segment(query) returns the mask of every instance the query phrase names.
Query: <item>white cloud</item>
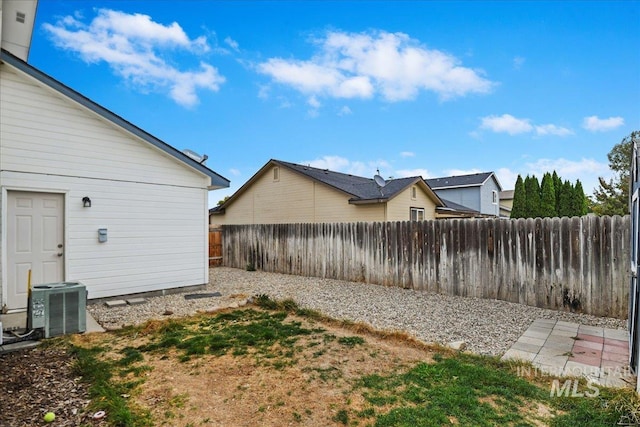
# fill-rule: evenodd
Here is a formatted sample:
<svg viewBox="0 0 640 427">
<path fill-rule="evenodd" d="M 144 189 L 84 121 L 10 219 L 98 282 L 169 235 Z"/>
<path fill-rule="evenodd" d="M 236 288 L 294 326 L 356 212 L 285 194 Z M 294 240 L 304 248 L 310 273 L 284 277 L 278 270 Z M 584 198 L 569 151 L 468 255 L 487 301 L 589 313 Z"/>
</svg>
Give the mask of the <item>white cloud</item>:
<svg viewBox="0 0 640 427">
<path fill-rule="evenodd" d="M 556 171 L 559 176 L 564 180 L 568 180 L 573 183 L 579 179 L 581 182 L 586 195 L 591 195 L 594 189 L 598 187 L 598 177 L 602 177 L 608 180 L 611 178 L 612 173 L 606 163 L 601 163 L 591 159 L 570 160 L 562 158 L 556 159 L 539 159 L 535 161 L 527 163 L 515 170 L 507 168 L 501 168 L 495 171 L 501 184 L 505 190 L 513 189 L 518 173 L 524 178 L 528 175 L 534 175 L 540 180 L 545 173 Z"/>
<path fill-rule="evenodd" d="M 381 169 L 381 175 L 385 175 L 384 169 L 390 169 L 390 166 L 388 162 L 384 160 L 366 161 L 352 161 L 340 156 L 331 156 L 327 155 L 313 160 L 307 160 L 299 162 L 299 164 L 306 165 L 321 169 L 328 169 L 332 171 L 340 172 L 365 177 L 373 177 L 377 170 Z"/>
<path fill-rule="evenodd" d="M 481 128 L 490 130 L 497 133 L 506 133 L 513 135 L 524 133 L 527 133 L 533 130 L 533 126 L 530 123 L 530 119 L 519 119 L 509 114 L 504 114 L 501 116 L 494 116 L 496 115 L 487 116 L 482 118 Z"/>
<path fill-rule="evenodd" d="M 239 170 L 235 168 L 232 168 L 228 171 L 234 176 L 240 176 L 241 174 L 240 170 Z"/>
<path fill-rule="evenodd" d="M 269 99 L 270 90 L 270 86 L 268 85 L 259 85 L 258 88 L 258 98 L 262 99 L 264 100 Z"/>
<path fill-rule="evenodd" d="M 280 96 L 278 98 L 279 104 L 279 108 L 285 109 L 287 108 L 291 108 L 293 105 L 288 99 Z"/>
<path fill-rule="evenodd" d="M 424 179 L 430 178 L 432 176 L 430 172 L 426 169 L 421 168 L 417 168 L 415 169 L 409 169 L 397 170 L 395 173 L 397 178 L 409 177 L 420 176 Z"/>
<path fill-rule="evenodd" d="M 546 135 L 567 136 L 575 134 L 573 131 L 567 128 L 558 126 L 551 124 L 546 124 L 544 125 L 539 125 L 535 126 L 536 134 L 539 135 Z"/>
<path fill-rule="evenodd" d="M 340 116 L 352 115 L 352 110 L 347 106 L 344 106 L 339 110 L 338 115 Z"/>
<path fill-rule="evenodd" d="M 309 98 L 307 102 L 309 106 L 310 106 L 315 109 L 319 108 L 321 105 L 321 104 L 315 96 L 313 96 Z"/>
<path fill-rule="evenodd" d="M 210 51 L 206 37 L 189 38 L 179 24 L 174 22 L 169 25 L 164 25 L 154 22 L 148 15 L 138 14 L 131 14 L 100 8 L 97 15 L 88 25 L 71 16 L 64 17 L 54 24 L 46 23 L 42 26 L 58 48 L 77 53 L 87 63 L 106 62 L 114 71 L 140 90 L 152 89 L 166 94 L 181 106 L 191 107 L 198 103 L 197 90 L 202 89 L 216 92 L 225 79 L 214 66 L 201 61 L 198 68 L 194 70 L 181 70 L 172 65 L 171 54 L 180 50 L 199 55 Z"/>
<path fill-rule="evenodd" d="M 572 130 L 565 127 L 559 126 L 552 124 L 532 125 L 530 119 L 524 118 L 517 118 L 509 114 L 504 114 L 500 116 L 493 115 L 484 117 L 481 120 L 480 129 L 485 129 L 497 133 L 506 133 L 513 135 L 534 132 L 540 136 L 552 135 L 557 136 L 567 136 L 575 134 Z M 480 138 L 480 134 L 477 130 L 469 133 L 473 138 Z"/>
<path fill-rule="evenodd" d="M 526 59 L 524 57 L 516 56 L 513 60 L 513 65 L 514 69 L 518 70 L 522 68 L 523 64 L 524 64 Z"/>
<path fill-rule="evenodd" d="M 225 43 L 235 51 L 239 52 L 239 46 L 238 42 L 234 40 L 230 37 L 226 37 L 224 40 Z"/>
<path fill-rule="evenodd" d="M 347 159 L 339 156 L 323 156 L 322 158 L 300 162 L 300 164 L 307 165 L 317 168 L 322 169 L 327 169 L 335 171 L 345 172 L 349 166 L 351 162 Z"/>
<path fill-rule="evenodd" d="M 612 130 L 623 125 L 624 125 L 624 119 L 621 117 L 612 117 L 605 119 L 601 119 L 597 116 L 590 116 L 584 118 L 583 123 L 583 127 L 588 130 L 592 132 L 602 132 Z"/>
<path fill-rule="evenodd" d="M 405 34 L 380 31 L 364 33 L 349 33 L 338 31 L 331 31 L 314 41 L 318 48 L 315 55 L 310 60 L 271 58 L 257 66 L 258 71 L 269 76 L 275 81 L 288 86 L 306 95 L 314 95 L 333 98 L 355 98 L 368 99 L 378 94 L 388 101 L 412 100 L 421 91 L 435 92 L 442 101 L 472 93 L 489 93 L 495 84 L 484 77 L 481 71 L 462 66 L 456 57 L 438 50 L 426 48 Z"/>
<path fill-rule="evenodd" d="M 321 106 L 321 104 L 315 96 L 311 96 L 307 101 L 307 103 L 310 107 L 308 111 L 307 112 L 308 117 L 313 118 L 318 117 L 319 113 L 318 111 Z"/>
<path fill-rule="evenodd" d="M 404 158 L 410 157 L 414 157 L 416 153 L 408 151 L 404 151 L 400 153 L 400 156 Z"/>
<path fill-rule="evenodd" d="M 515 186 L 515 181 L 516 183 L 518 173 L 514 172 L 507 168 L 500 168 L 494 171 L 494 172 L 504 191 L 505 190 L 513 190 Z"/>
<path fill-rule="evenodd" d="M 473 138 L 476 139 L 481 140 L 482 138 L 482 133 L 478 130 L 474 130 L 469 132 L 468 131 L 468 135 Z"/>
<path fill-rule="evenodd" d="M 472 169 L 453 169 L 445 170 L 445 174 L 448 176 L 452 176 L 469 175 L 478 173 L 487 172 L 487 171 L 482 170 L 474 168 Z"/>
<path fill-rule="evenodd" d="M 551 172 L 554 170 L 564 179 L 578 179 L 582 176 L 589 175 L 599 176 L 610 173 L 609 166 L 605 163 L 601 163 L 591 159 L 582 159 L 579 161 L 568 160 L 563 158 L 557 159 L 539 159 L 532 163 L 527 163 L 527 167 L 531 172 L 537 175 L 541 175 L 547 172 Z"/>
</svg>

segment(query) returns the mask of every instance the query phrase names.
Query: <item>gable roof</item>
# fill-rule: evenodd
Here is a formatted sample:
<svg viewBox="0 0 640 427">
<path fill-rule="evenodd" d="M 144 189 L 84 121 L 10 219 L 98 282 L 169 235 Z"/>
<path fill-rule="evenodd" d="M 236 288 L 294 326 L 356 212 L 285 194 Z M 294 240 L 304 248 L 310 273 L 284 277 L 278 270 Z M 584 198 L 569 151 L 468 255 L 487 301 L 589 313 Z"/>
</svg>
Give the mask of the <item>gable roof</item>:
<svg viewBox="0 0 640 427">
<path fill-rule="evenodd" d="M 368 201 L 373 201 L 377 202 L 390 200 L 403 191 L 409 186 L 423 180 L 419 176 L 388 180 L 384 187 L 379 187 L 372 178 L 367 178 L 349 174 L 322 169 L 276 160 L 271 161 L 286 167 L 296 172 L 348 194 L 353 196 L 350 202 L 355 203 L 365 203 Z M 444 205 L 436 194 L 426 185 L 425 188 L 432 198 L 436 201 L 436 205 Z"/>
<path fill-rule="evenodd" d="M 175 148 L 134 125 L 107 109 L 41 71 L 23 61 L 2 48 L 0 51 L 0 63 L 4 62 L 44 84 L 64 96 L 74 101 L 112 123 L 173 157 L 185 165 L 202 173 L 209 177 L 212 181 L 208 189 L 216 189 L 229 187 L 230 181 L 204 165 L 196 161 Z"/>
<path fill-rule="evenodd" d="M 425 180 L 432 189 L 437 190 L 453 188 L 467 187 L 482 186 L 491 176 L 495 179 L 497 184 L 501 188 L 499 183 L 493 172 L 485 172 L 473 174 L 443 177 L 430 179 Z"/>
<path fill-rule="evenodd" d="M 354 175 L 277 160 L 271 159 L 235 193 L 221 205 L 210 209 L 211 214 L 221 212 L 241 194 L 271 166 L 280 166 L 344 193 L 350 197 L 349 203 L 354 204 L 382 203 L 390 200 L 410 186 L 416 184 L 422 187 L 425 192 L 432 198 L 437 206 L 445 207 L 445 203 L 440 198 L 419 176 L 389 180 L 383 188 L 379 187 L 372 178 L 367 178 Z"/>
</svg>

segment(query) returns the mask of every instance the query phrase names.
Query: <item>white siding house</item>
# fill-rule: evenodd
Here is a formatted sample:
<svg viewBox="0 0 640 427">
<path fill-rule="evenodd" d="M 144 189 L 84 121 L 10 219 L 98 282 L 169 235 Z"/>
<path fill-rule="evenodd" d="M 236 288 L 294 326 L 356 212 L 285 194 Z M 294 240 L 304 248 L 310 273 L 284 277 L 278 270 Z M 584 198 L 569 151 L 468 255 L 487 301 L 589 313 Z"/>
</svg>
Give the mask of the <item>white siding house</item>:
<svg viewBox="0 0 640 427">
<path fill-rule="evenodd" d="M 86 285 L 90 299 L 204 284 L 208 282 L 207 230 L 208 226 L 208 191 L 229 186 L 229 181 L 220 175 L 31 66 L 3 49 L 0 54 L 0 303 L 4 313 L 26 309 L 28 270 L 32 275 L 32 284 L 66 281 L 79 281 Z M 104 230 L 106 241 L 100 242 L 98 230 Z"/>
</svg>

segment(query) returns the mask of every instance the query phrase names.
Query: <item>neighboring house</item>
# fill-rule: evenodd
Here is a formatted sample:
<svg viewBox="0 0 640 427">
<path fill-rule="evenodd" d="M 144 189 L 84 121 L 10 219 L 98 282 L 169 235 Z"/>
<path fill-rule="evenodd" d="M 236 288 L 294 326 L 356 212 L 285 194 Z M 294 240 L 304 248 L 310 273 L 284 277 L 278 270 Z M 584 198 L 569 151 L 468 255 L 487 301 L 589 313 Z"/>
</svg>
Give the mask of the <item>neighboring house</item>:
<svg viewBox="0 0 640 427">
<path fill-rule="evenodd" d="M 312 223 L 347 222 L 400 221 L 434 219 L 437 211 L 452 211 L 429 187 L 420 176 L 389 180 L 382 188 L 371 178 L 362 177 L 276 160 L 270 160 L 234 194 L 221 205 L 210 210 L 210 224 Z"/>
<path fill-rule="evenodd" d="M 0 300 L 4 312 L 19 312 L 27 309 L 27 284 L 30 270 L 32 284 L 68 281 L 78 281 L 86 285 L 89 299 L 204 284 L 208 283 L 207 216 L 208 191 L 229 186 L 229 181 L 212 170 L 31 66 L 7 50 L 12 47 L 4 43 L 7 18 L 16 16 L 9 7 L 25 3 L 5 1 L 3 5 L 2 46 L 0 57 Z"/>
<path fill-rule="evenodd" d="M 510 218 L 513 205 L 514 190 L 504 190 L 499 193 L 500 212 L 500 216 L 506 218 Z"/>
<path fill-rule="evenodd" d="M 497 178 L 493 172 L 480 173 L 465 175 L 436 178 L 426 180 L 427 184 L 433 189 L 440 198 L 462 206 L 480 214 L 476 216 L 499 216 L 499 205 L 500 201 L 499 194 L 502 189 L 500 184 Z"/>
</svg>

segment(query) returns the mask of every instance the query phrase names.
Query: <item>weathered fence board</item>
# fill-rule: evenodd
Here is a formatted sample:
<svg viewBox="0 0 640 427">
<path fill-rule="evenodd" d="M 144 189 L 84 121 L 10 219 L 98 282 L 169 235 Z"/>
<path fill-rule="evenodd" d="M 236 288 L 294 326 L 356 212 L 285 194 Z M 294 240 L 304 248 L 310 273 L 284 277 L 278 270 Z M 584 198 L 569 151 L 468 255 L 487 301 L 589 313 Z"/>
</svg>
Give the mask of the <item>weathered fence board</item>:
<svg viewBox="0 0 640 427">
<path fill-rule="evenodd" d="M 628 314 L 628 271 L 630 228 L 629 217 L 606 217 L 586 216 L 581 218 L 491 219 L 458 219 L 410 222 L 251 225 L 222 225 L 222 256 L 226 267 L 245 268 L 249 264 L 264 271 L 364 282 L 454 295 L 503 300 L 546 308 L 577 311 L 600 316 L 626 318 Z"/>
</svg>

